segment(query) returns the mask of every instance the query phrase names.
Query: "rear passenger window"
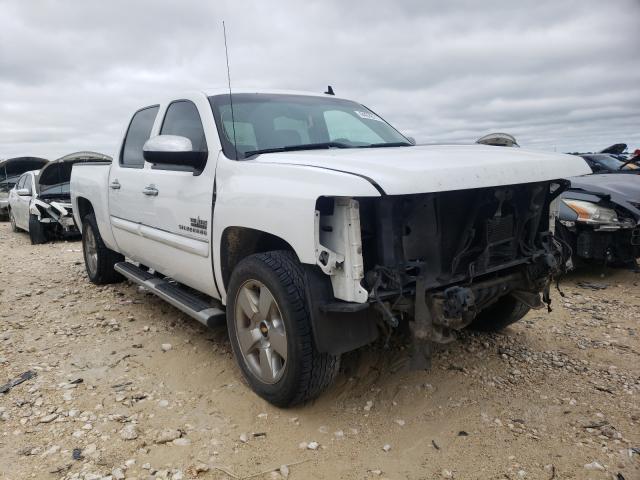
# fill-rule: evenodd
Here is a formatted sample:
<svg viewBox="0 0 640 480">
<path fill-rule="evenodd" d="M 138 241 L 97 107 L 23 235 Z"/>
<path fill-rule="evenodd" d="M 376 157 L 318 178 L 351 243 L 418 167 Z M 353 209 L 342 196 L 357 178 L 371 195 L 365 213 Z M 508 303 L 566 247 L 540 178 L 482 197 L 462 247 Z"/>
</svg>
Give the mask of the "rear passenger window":
<svg viewBox="0 0 640 480">
<path fill-rule="evenodd" d="M 124 167 L 136 168 L 140 168 L 144 167 L 143 148 L 144 144 L 150 137 L 151 132 L 159 107 L 153 106 L 138 111 L 133 117 L 129 126 L 121 154 L 120 164 Z"/>
<path fill-rule="evenodd" d="M 191 101 L 181 100 L 170 104 L 167 110 L 160 133 L 162 135 L 176 135 L 185 137 L 191 140 L 193 151 L 207 151 L 207 146 L 203 126 L 196 106 Z"/>
</svg>

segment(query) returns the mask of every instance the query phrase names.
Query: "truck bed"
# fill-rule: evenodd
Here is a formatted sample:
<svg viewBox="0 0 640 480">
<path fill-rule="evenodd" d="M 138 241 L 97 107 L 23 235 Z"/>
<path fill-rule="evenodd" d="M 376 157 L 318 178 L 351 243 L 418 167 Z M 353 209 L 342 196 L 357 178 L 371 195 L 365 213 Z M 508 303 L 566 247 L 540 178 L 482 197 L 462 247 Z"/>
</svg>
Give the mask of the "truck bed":
<svg viewBox="0 0 640 480">
<path fill-rule="evenodd" d="M 116 245 L 110 228 L 108 205 L 108 185 L 111 162 L 89 162 L 76 164 L 72 170 L 70 187 L 74 218 L 79 229 L 82 230 L 82 218 L 89 212 L 88 205 L 92 206 L 102 238 L 107 247 L 115 249 Z"/>
</svg>

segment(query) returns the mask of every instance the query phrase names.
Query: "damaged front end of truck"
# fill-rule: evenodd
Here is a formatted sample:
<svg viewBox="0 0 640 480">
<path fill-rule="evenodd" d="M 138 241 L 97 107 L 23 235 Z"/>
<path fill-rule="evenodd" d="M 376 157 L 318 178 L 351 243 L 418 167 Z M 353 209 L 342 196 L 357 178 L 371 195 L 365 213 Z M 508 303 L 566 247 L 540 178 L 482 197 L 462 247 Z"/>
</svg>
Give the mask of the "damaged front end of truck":
<svg viewBox="0 0 640 480">
<path fill-rule="evenodd" d="M 319 315 L 340 317 L 338 328 L 343 332 L 343 340 L 333 347 L 334 351 L 355 347 L 358 339 L 370 341 L 375 336 L 371 318 L 376 318 L 376 332 L 389 334 L 404 322 L 408 322 L 414 345 L 413 366 L 420 369 L 428 366 L 433 343 L 449 343 L 456 338 L 456 332 L 470 325 L 505 325 L 522 317 L 530 308 L 538 309 L 551 304 L 549 292 L 553 278 L 560 273 L 570 253 L 569 249 L 549 231 L 549 219 L 554 216 L 558 196 L 569 182 L 559 180 L 534 183 L 410 195 L 387 195 L 376 198 L 320 198 L 316 204 L 317 266 L 332 279 L 333 299 L 328 294 L 315 302 Z"/>
</svg>

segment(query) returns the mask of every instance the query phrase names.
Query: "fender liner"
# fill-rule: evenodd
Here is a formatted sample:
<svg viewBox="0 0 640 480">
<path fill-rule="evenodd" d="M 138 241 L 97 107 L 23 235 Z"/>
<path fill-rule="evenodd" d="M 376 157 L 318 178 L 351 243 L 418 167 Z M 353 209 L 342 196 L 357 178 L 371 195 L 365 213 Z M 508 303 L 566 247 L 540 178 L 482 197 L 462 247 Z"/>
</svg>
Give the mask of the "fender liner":
<svg viewBox="0 0 640 480">
<path fill-rule="evenodd" d="M 304 264 L 307 303 L 309 307 L 314 339 L 318 351 L 335 355 L 339 355 L 356 349 L 375 341 L 379 336 L 375 312 L 370 308 L 365 308 L 358 311 L 324 311 L 323 306 L 336 303 L 330 279 L 316 266 Z"/>
</svg>

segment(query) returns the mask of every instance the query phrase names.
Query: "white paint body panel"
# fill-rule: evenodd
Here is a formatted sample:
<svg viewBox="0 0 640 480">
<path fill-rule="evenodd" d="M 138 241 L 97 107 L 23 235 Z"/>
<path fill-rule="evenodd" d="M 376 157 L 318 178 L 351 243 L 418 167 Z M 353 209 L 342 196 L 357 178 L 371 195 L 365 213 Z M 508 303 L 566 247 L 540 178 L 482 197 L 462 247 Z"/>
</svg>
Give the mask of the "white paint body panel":
<svg viewBox="0 0 640 480">
<path fill-rule="evenodd" d="M 278 236 L 289 243 L 302 263 L 316 264 L 315 217 L 316 200 L 322 196 L 347 196 L 370 197 L 379 196 L 379 192 L 365 179 L 352 175 L 312 167 L 268 164 L 252 161 L 240 161 L 230 160 L 221 155 L 217 172 L 217 197 L 214 215 L 213 237 L 214 263 L 220 266 L 220 247 L 222 235 L 226 228 L 234 226 L 256 229 Z M 217 284 L 222 288 L 223 283 L 220 270 L 216 269 Z M 225 292 L 221 292 L 225 300 Z"/>
<path fill-rule="evenodd" d="M 220 265 L 222 235 L 228 227 L 245 227 L 269 233 L 287 241 L 302 263 L 315 265 L 317 260 L 316 201 L 321 196 L 344 197 L 375 197 L 381 194 L 370 179 L 388 194 L 411 194 L 534 182 L 586 174 L 590 171 L 583 160 L 574 156 L 539 153 L 507 148 L 479 146 L 427 146 L 371 149 L 333 150 L 264 154 L 250 160 L 238 161 L 227 159 L 222 152 L 212 113 L 206 97 L 227 92 L 219 90 L 180 95 L 161 103 L 151 136 L 157 135 L 168 104 L 173 100 L 191 100 L 196 104 L 202 120 L 209 151 L 208 164 L 200 176 L 153 169 L 146 162 L 143 169 L 129 169 L 122 177 L 116 153 L 112 166 L 84 166 L 73 170 L 71 185 L 74 213 L 79 224 L 77 202 L 80 196 L 90 201 L 95 211 L 101 235 L 106 245 L 189 286 L 227 302 Z M 196 216 L 209 222 L 206 239 L 196 239 L 178 230 L 178 224 Z M 118 179 L 122 187 L 116 194 L 124 192 L 124 177 L 132 176 L 131 201 L 110 203 L 109 177 Z M 159 189 L 158 197 L 143 197 L 141 190 L 151 182 Z M 357 242 L 346 237 L 346 250 L 357 250 Z M 357 264 L 353 264 L 353 278 L 358 278 Z M 236 90 L 236 93 L 250 93 L 254 90 Z M 215 186 L 215 207 L 211 212 Z M 300 93 L 271 91 L 266 93 Z"/>
<path fill-rule="evenodd" d="M 36 189 L 35 179 L 33 172 L 26 172 L 22 175 L 26 175 L 29 179 L 30 187 L 32 195 L 26 196 L 19 196 L 17 193 L 17 186 L 18 182 L 16 182 L 16 186 L 9 191 L 8 203 L 18 228 L 28 231 L 29 227 L 29 219 L 30 211 L 29 211 L 32 199 L 38 197 L 35 195 Z"/>
<path fill-rule="evenodd" d="M 113 250 L 117 250 L 118 248 L 114 238 L 109 220 L 110 216 L 108 198 L 109 187 L 108 187 L 110 164 L 91 164 L 87 165 L 79 164 L 73 167 L 70 185 L 72 201 L 72 208 L 74 217 L 76 224 L 81 231 L 82 227 L 82 220 L 79 215 L 78 199 L 83 198 L 91 202 L 94 209 L 97 222 L 101 237 L 106 246 Z"/>
<path fill-rule="evenodd" d="M 218 299 L 219 294 L 213 281 L 214 274 L 210 247 L 212 206 L 215 174 L 220 148 L 218 135 L 208 98 L 201 94 L 183 96 L 175 99 L 188 100 L 194 103 L 198 111 L 205 135 L 209 153 L 205 169 L 197 176 L 191 172 L 152 168 L 147 162 L 141 176 L 143 179 L 136 194 L 140 202 L 141 224 L 140 235 L 147 239 L 144 250 L 137 255 L 141 262 L 184 284 Z M 151 134 L 152 138 L 160 133 L 165 113 L 171 101 L 162 102 Z M 189 227 L 192 218 L 207 222 L 206 231 L 204 235 L 180 228 L 180 226 Z M 146 196 L 141 194 L 143 187 L 154 186 L 158 191 L 157 196 Z"/>
</svg>

